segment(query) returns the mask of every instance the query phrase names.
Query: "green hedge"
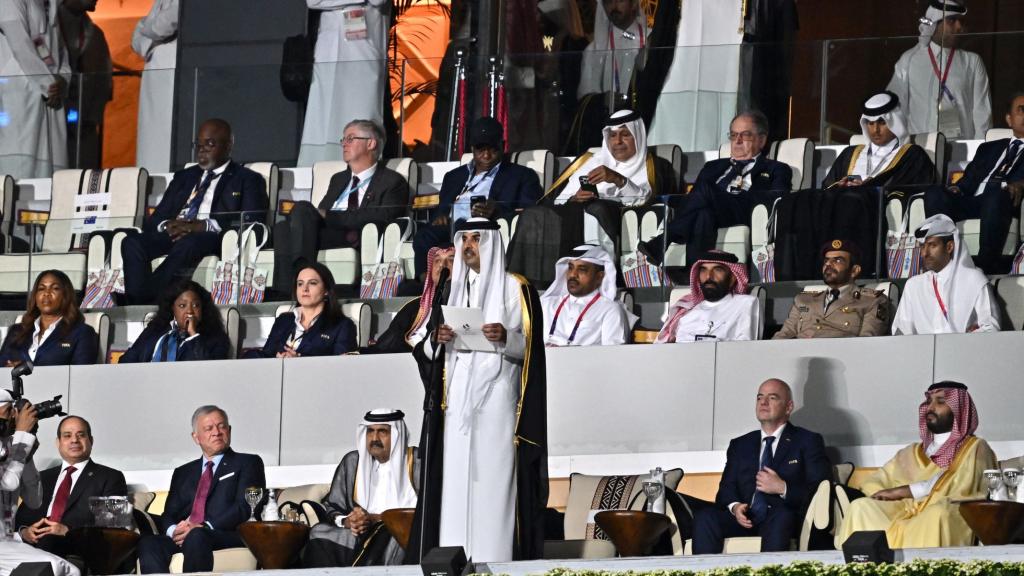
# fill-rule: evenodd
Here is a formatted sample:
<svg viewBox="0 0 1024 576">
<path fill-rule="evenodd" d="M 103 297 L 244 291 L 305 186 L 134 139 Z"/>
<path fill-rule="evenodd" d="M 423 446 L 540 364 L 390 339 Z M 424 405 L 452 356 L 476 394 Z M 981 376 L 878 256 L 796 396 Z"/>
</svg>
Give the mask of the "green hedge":
<svg viewBox="0 0 1024 576">
<path fill-rule="evenodd" d="M 563 569 L 555 569 L 547 572 L 545 576 L 870 576 L 1024 576 L 1024 563 L 1008 562 L 976 561 L 963 562 L 951 560 L 915 560 L 908 563 L 886 564 L 825 564 L 818 562 L 795 562 L 785 565 L 772 565 L 756 568 L 745 566 L 696 571 L 682 570 L 631 571 L 594 571 Z"/>
</svg>

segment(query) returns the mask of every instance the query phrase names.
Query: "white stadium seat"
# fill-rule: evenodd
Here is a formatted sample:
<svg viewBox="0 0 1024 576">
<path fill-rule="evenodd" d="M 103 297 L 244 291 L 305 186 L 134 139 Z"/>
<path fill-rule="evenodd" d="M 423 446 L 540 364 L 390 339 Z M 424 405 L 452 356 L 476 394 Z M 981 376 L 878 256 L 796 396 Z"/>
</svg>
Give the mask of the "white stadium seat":
<svg viewBox="0 0 1024 576">
<path fill-rule="evenodd" d="M 373 312 L 369 304 L 362 302 L 350 302 L 341 305 L 342 313 L 355 323 L 356 330 L 356 339 L 359 347 L 364 347 L 368 346 L 369 342 Z M 278 306 L 275 312 L 275 318 L 292 310 L 293 304 L 288 303 Z"/>
</svg>

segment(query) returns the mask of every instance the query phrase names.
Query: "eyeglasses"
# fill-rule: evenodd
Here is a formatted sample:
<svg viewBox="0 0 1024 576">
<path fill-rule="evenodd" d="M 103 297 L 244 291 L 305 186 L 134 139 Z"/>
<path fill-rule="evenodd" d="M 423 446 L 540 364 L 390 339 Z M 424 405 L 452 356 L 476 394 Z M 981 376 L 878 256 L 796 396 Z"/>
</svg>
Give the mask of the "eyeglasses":
<svg viewBox="0 0 1024 576">
<path fill-rule="evenodd" d="M 371 140 L 372 138 L 368 137 L 349 135 L 342 138 L 341 141 L 343 143 L 349 143 L 349 144 L 353 143 L 357 140 Z"/>
<path fill-rule="evenodd" d="M 725 133 L 727 138 L 730 142 L 739 140 L 742 141 L 750 141 L 761 134 L 752 131 L 734 132 L 730 132 Z"/>
<path fill-rule="evenodd" d="M 211 138 L 207 138 L 209 139 L 201 140 L 197 139 L 192 142 L 193 147 L 197 149 L 202 148 L 213 148 L 218 146 L 221 142 L 218 140 Z"/>
</svg>

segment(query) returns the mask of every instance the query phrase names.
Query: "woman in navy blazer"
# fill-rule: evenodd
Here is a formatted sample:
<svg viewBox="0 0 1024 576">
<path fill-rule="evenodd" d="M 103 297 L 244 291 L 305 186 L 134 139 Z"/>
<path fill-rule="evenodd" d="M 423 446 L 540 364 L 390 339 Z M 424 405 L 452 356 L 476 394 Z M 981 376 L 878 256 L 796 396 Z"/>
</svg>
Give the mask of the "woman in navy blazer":
<svg viewBox="0 0 1024 576">
<path fill-rule="evenodd" d="M 0 364 L 11 368 L 29 359 L 37 366 L 74 365 L 96 364 L 98 354 L 98 338 L 93 328 L 85 323 L 76 301 L 74 288 L 68 276 L 60 270 L 46 270 L 36 277 L 32 290 L 28 295 L 27 309 L 20 322 L 10 327 L 0 349 Z"/>
<path fill-rule="evenodd" d="M 335 284 L 332 273 L 323 264 L 312 262 L 301 267 L 297 276 L 293 295 L 297 304 L 294 309 L 277 317 L 263 349 L 249 351 L 244 357 L 251 358 L 291 358 L 303 356 L 325 356 L 340 355 L 357 349 L 355 324 L 343 314 L 340 305 L 333 294 Z"/>
<path fill-rule="evenodd" d="M 175 284 L 164 294 L 156 315 L 149 323 L 135 342 L 120 359 L 118 363 L 172 362 L 228 359 L 230 344 L 220 315 L 209 292 L 196 282 L 186 279 Z"/>
</svg>

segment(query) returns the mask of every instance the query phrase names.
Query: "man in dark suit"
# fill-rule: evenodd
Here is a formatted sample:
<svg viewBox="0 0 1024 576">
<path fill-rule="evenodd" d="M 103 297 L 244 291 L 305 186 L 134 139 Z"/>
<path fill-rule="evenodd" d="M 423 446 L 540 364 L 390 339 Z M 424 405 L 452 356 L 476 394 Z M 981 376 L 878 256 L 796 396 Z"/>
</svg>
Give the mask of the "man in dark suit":
<svg viewBox="0 0 1024 576">
<path fill-rule="evenodd" d="M 660 264 L 664 257 L 664 246 L 673 243 L 687 244 L 687 265 L 692 265 L 700 255 L 715 247 L 718 229 L 738 225 L 749 225 L 753 208 L 760 204 L 771 206 L 773 202 L 791 189 L 792 171 L 788 165 L 770 159 L 763 153 L 768 140 L 768 121 L 761 112 L 755 110 L 741 113 L 731 121 L 729 136 L 731 157 L 707 162 L 699 173 L 691 192 L 680 199 L 673 199 L 674 218 L 666 224 L 666 232 L 638 245 L 639 251 L 645 253 L 651 263 Z"/>
<path fill-rule="evenodd" d="M 173 553 L 184 553 L 183 572 L 210 572 L 213 568 L 213 552 L 220 549 L 245 546 L 235 528 L 249 517 L 250 509 L 244 498 L 245 488 L 252 486 L 265 488 L 264 464 L 258 455 L 237 453 L 230 449 L 231 431 L 226 412 L 216 406 L 202 406 L 192 415 L 193 439 L 203 452 L 203 456 L 174 470 L 163 514 L 155 519 L 160 534 L 143 536 L 138 545 L 138 555 L 142 573 L 166 573 Z"/>
<path fill-rule="evenodd" d="M 979 252 L 973 261 L 988 274 L 1005 274 L 1009 267 L 1008 258 L 1003 258 L 1002 253 L 1013 216 L 1019 212 L 1024 190 L 1024 92 L 1018 92 L 1013 98 L 1005 119 L 1013 133 L 1012 137 L 981 144 L 956 185 L 947 188 L 937 187 L 927 190 L 925 196 L 926 215 L 945 214 L 955 221 L 976 218 L 981 218 Z"/>
<path fill-rule="evenodd" d="M 408 213 L 409 187 L 407 181 L 398 173 L 389 169 L 380 161 L 385 139 L 384 131 L 376 122 L 368 120 L 353 120 L 346 125 L 341 142 L 344 160 L 349 168 L 332 177 L 326 194 L 317 207 L 306 201 L 296 203 L 287 218 L 274 226 L 274 243 L 275 263 L 273 288 L 280 293 L 292 293 L 298 263 L 316 261 L 317 251 L 321 249 L 358 246 L 363 226 L 372 222 L 380 227 Z"/>
<path fill-rule="evenodd" d="M 127 490 L 124 475 L 119 471 L 91 461 L 93 442 L 90 424 L 82 417 L 71 415 L 62 419 L 57 428 L 57 448 L 62 460 L 61 464 L 40 472 L 43 491 L 41 506 L 34 508 L 24 505 L 19 507 L 15 518 L 22 540 L 42 550 L 64 557 L 70 552 L 65 536 L 69 530 L 93 524 L 93 515 L 89 507 L 89 498 L 100 496 L 127 496 Z"/>
<path fill-rule="evenodd" d="M 805 508 L 811 491 L 830 476 L 830 465 L 825 454 L 823 436 L 788 423 L 794 405 L 789 385 L 779 379 L 769 379 L 759 386 L 755 411 L 762 428 L 732 440 L 727 451 L 727 459 L 714 506 L 698 511 L 694 520 L 693 554 L 721 553 L 725 537 L 760 536 L 762 552 L 789 550 L 791 540 L 799 530 L 802 512 Z"/>
<path fill-rule="evenodd" d="M 503 159 L 504 142 L 503 127 L 492 117 L 483 117 L 473 122 L 470 133 L 470 142 L 474 159 L 468 164 L 454 169 L 445 174 L 440 192 L 439 206 L 432 212 L 431 225 L 419 228 L 414 239 L 416 276 L 421 279 L 426 272 L 428 251 L 434 247 L 447 248 L 453 246 L 451 231 L 453 222 L 471 217 L 506 218 L 510 220 L 520 210 L 535 205 L 542 195 L 539 179 L 533 170 Z"/>
<path fill-rule="evenodd" d="M 205 256 L 219 254 L 221 245 L 221 233 L 230 228 L 240 228 L 242 223 L 263 222 L 268 205 L 266 185 L 262 176 L 230 160 L 233 140 L 230 124 L 220 119 L 210 119 L 201 125 L 195 143 L 198 165 L 176 172 L 154 213 L 145 221 L 142 234 L 129 235 L 123 242 L 121 248 L 125 278 L 125 294 L 129 304 L 151 304 L 159 295 L 159 291 L 179 277 L 190 277 L 196 266 Z M 155 271 L 151 269 L 151 261 L 160 256 L 167 257 Z"/>
</svg>

